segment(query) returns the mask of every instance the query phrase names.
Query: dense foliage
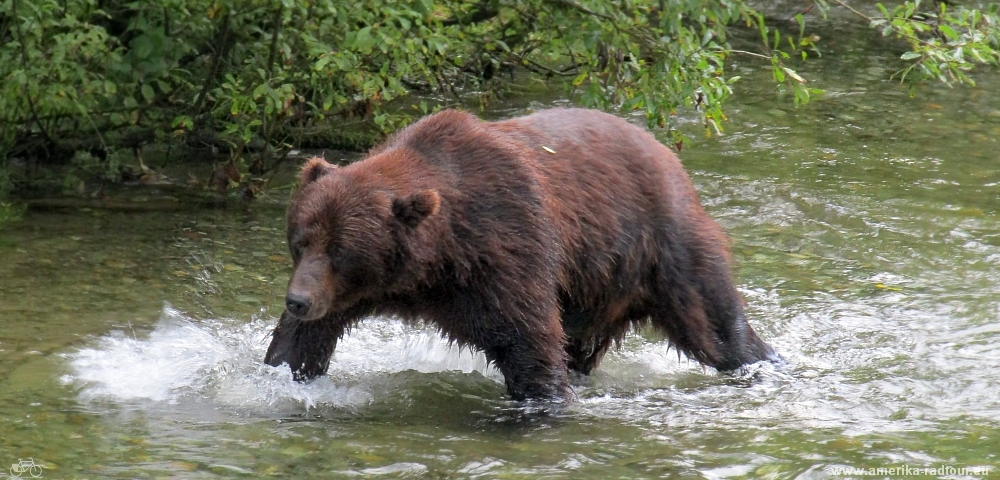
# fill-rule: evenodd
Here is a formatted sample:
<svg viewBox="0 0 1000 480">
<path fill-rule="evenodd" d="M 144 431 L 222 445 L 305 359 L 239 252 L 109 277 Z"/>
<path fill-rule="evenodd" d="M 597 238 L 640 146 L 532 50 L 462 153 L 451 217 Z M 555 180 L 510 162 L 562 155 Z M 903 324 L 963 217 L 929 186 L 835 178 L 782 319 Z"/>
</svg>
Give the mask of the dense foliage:
<svg viewBox="0 0 1000 480">
<path fill-rule="evenodd" d="M 9 186 L 4 167 L 12 158 L 38 160 L 68 158 L 76 151 L 102 152 L 127 151 L 148 142 L 195 138 L 240 160 L 248 149 L 269 150 L 272 160 L 291 145 L 330 142 L 329 132 L 392 131 L 437 104 L 487 102 L 515 78 L 563 79 L 582 104 L 607 110 L 642 110 L 650 125 L 671 129 L 678 108 L 695 108 L 710 133 L 720 128 L 723 104 L 735 79 L 724 68 L 727 56 L 750 55 L 771 63 L 776 83 L 792 91 L 797 102 L 806 101 L 813 92 L 788 63 L 817 50 L 800 14 L 797 28 L 782 34 L 745 0 L 428 0 L 408 1 L 386 0 L 164 0 L 160 2 L 109 0 L 1 0 L 0 5 L 0 170 L 0 185 Z M 947 83 L 973 83 L 966 73 L 976 64 L 997 64 L 1000 39 L 996 4 L 981 9 L 915 1 L 860 10 L 840 0 L 801 5 L 803 11 L 847 8 L 884 34 L 907 42 L 898 78 L 912 84 L 931 78 Z M 754 41 L 755 48 L 734 49 L 730 37 L 736 30 Z M 396 101 L 417 91 L 437 102 Z M 268 169 L 266 162 L 238 168 Z"/>
</svg>

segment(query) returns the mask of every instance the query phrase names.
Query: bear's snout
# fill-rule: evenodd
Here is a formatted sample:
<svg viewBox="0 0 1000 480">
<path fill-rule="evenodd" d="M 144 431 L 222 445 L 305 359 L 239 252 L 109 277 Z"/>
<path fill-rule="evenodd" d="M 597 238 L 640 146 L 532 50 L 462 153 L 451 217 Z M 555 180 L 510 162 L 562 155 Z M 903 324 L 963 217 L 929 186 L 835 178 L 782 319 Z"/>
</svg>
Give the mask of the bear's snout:
<svg viewBox="0 0 1000 480">
<path fill-rule="evenodd" d="M 321 255 L 310 255 L 299 262 L 296 266 L 289 284 L 286 296 L 286 310 L 292 317 L 302 320 L 313 320 L 324 316 L 329 312 L 336 294 L 335 282 L 330 272 L 329 262 Z"/>
<path fill-rule="evenodd" d="M 286 297 L 286 308 L 290 314 L 297 318 L 301 318 L 307 316 L 313 302 L 308 297 L 293 293 L 289 293 Z"/>
</svg>

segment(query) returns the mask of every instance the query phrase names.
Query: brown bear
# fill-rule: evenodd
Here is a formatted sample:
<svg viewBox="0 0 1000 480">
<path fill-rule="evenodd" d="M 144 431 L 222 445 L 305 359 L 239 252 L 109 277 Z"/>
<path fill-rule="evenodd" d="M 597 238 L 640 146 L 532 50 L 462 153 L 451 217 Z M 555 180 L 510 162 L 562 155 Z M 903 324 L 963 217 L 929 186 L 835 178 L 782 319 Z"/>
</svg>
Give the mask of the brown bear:
<svg viewBox="0 0 1000 480">
<path fill-rule="evenodd" d="M 665 333 L 672 345 L 691 358 L 722 371 L 776 357 L 745 320 L 743 304 L 731 277 L 727 237 L 702 208 L 695 190 L 675 155 L 646 131 L 612 115 L 585 109 L 553 109 L 493 124 L 459 111 L 442 111 L 406 127 L 358 162 L 339 168 L 314 158 L 302 168 L 300 185 L 289 207 L 287 235 L 294 265 L 283 313 L 264 360 L 272 366 L 288 363 L 298 380 L 325 373 L 337 342 L 359 319 L 380 314 L 434 324 L 449 340 L 481 350 L 504 376 L 508 393 L 515 399 L 561 399 L 570 393 L 568 370 L 588 374 L 626 333 L 648 323 Z"/>
</svg>

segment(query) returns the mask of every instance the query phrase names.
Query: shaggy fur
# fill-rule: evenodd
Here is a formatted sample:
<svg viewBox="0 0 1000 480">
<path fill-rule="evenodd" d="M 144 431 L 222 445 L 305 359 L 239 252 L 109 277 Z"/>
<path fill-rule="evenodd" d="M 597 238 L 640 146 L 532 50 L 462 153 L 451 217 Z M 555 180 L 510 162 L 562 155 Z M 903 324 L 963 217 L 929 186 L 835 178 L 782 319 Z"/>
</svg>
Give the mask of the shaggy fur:
<svg viewBox="0 0 1000 480">
<path fill-rule="evenodd" d="M 379 314 L 433 323 L 450 340 L 480 349 L 503 374 L 511 397 L 557 399 L 569 394 L 568 369 L 589 373 L 612 345 L 632 329 L 651 321 L 679 351 L 706 365 L 725 371 L 774 357 L 774 351 L 760 339 L 746 321 L 742 301 L 732 282 L 726 236 L 701 208 L 697 194 L 675 155 L 647 132 L 611 115 L 589 110 L 555 109 L 492 124 L 460 111 L 442 111 L 399 132 L 363 160 L 341 169 L 315 158 L 306 164 L 288 214 L 288 239 L 295 267 L 289 286 L 286 311 L 276 328 L 265 361 L 273 366 L 287 362 L 300 380 L 325 373 L 338 339 L 362 317 Z"/>
</svg>

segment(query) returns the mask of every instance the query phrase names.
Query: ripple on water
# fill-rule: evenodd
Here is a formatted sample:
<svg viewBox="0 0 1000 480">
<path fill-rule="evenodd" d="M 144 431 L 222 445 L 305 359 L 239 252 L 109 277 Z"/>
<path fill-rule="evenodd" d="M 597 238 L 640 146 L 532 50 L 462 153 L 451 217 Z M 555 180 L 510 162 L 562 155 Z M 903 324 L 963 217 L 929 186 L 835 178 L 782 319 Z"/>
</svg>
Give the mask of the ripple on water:
<svg viewBox="0 0 1000 480">
<path fill-rule="evenodd" d="M 968 414 L 998 421 L 997 403 L 1000 393 L 996 379 L 978 377 L 969 369 L 985 355 L 997 358 L 997 347 L 986 340 L 996 336 L 996 326 L 983 325 L 957 330 L 920 329 L 932 321 L 916 312 L 873 305 L 846 305 L 835 297 L 817 298 L 814 307 L 798 313 L 784 309 L 773 292 L 745 291 L 754 302 L 754 317 L 791 316 L 781 330 L 764 332 L 787 361 L 784 365 L 757 364 L 738 375 L 717 374 L 679 356 L 663 341 L 634 334 L 626 338 L 621 349 L 610 354 L 592 376 L 573 379 L 579 401 L 569 406 L 569 415 L 613 419 L 641 426 L 672 429 L 729 428 L 797 429 L 835 428 L 858 434 L 926 428 L 934 422 Z M 329 415 L 351 415 L 411 408 L 415 402 L 454 405 L 459 400 L 463 409 L 506 418 L 513 404 L 505 400 L 501 377 L 482 354 L 448 344 L 430 329 L 409 327 L 387 318 L 368 319 L 339 344 L 328 375 L 307 384 L 293 382 L 287 366 L 271 367 L 261 363 L 274 320 L 256 319 L 246 323 L 218 320 L 196 321 L 167 306 L 155 328 L 144 339 L 118 331 L 100 338 L 90 347 L 66 354 L 70 371 L 62 381 L 78 387 L 81 400 L 98 406 L 103 402 L 140 408 L 158 405 L 191 406 L 210 404 L 244 416 L 266 418 L 293 416 L 316 410 Z"/>
</svg>

